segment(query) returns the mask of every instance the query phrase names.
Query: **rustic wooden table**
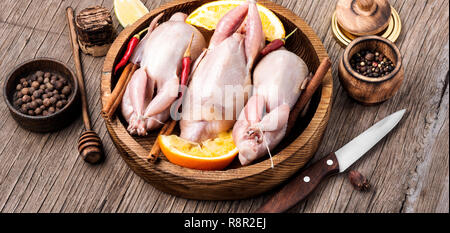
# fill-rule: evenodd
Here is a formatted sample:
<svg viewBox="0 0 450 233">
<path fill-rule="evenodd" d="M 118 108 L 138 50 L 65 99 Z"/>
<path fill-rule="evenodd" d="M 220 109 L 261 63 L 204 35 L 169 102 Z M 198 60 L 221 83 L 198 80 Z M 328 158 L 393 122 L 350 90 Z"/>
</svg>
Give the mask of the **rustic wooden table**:
<svg viewBox="0 0 450 233">
<path fill-rule="evenodd" d="M 449 200 L 449 14 L 449 1 L 394 0 L 390 1 L 400 14 L 403 24 L 403 30 L 397 43 L 403 55 L 406 74 L 404 83 L 397 95 L 383 104 L 371 107 L 362 106 L 350 99 L 339 84 L 337 73 L 337 61 L 344 50 L 333 38 L 330 23 L 336 0 L 277 0 L 276 2 L 291 10 L 307 21 L 321 38 L 333 63 L 334 93 L 334 103 L 330 121 L 322 143 L 316 155 L 315 160 L 342 146 L 377 121 L 398 110 L 407 108 L 409 112 L 397 128 L 353 167 L 367 176 L 373 187 L 370 192 L 363 193 L 354 190 L 345 175 L 335 176 L 322 183 L 310 197 L 289 212 L 448 212 Z M 144 181 L 130 170 L 119 155 L 110 138 L 100 114 L 100 75 L 104 58 L 82 57 L 93 125 L 104 142 L 107 159 L 101 166 L 89 166 L 78 157 L 76 142 L 83 128 L 81 117 L 68 128 L 51 134 L 37 134 L 26 131 L 19 127 L 10 115 L 4 101 L 0 101 L 0 212 L 250 212 L 258 207 L 274 193 L 269 193 L 252 199 L 233 201 L 201 201 L 187 200 L 160 192 Z M 0 11 L 0 76 L 2 86 L 8 72 L 21 62 L 36 57 L 49 57 L 58 59 L 74 67 L 65 15 L 66 7 L 71 6 L 77 11 L 100 3 L 113 12 L 113 0 L 2 0 Z M 150 10 L 169 0 L 143 0 Z M 122 29 L 114 16 L 114 23 L 119 31 Z"/>
</svg>

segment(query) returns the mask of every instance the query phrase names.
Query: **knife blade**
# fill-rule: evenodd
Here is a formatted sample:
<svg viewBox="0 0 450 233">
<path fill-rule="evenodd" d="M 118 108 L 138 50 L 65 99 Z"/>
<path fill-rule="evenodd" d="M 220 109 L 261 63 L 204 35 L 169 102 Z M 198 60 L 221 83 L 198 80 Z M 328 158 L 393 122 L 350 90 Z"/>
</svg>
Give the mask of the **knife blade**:
<svg viewBox="0 0 450 233">
<path fill-rule="evenodd" d="M 331 153 L 310 166 L 293 179 L 276 194 L 258 209 L 254 212 L 259 213 L 276 213 L 283 212 L 289 209 L 309 195 L 318 185 L 324 178 L 333 175 L 344 172 L 382 139 L 399 123 L 407 109 L 403 109 L 385 118 L 374 125 L 355 138 L 337 151 Z"/>
</svg>

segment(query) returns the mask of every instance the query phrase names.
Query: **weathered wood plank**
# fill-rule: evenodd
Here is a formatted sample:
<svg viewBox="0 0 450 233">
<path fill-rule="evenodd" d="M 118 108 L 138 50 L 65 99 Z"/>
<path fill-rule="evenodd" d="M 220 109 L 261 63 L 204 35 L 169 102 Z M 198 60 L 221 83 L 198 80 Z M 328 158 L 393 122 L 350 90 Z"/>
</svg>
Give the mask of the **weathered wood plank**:
<svg viewBox="0 0 450 233">
<path fill-rule="evenodd" d="M 309 23 L 321 39 L 333 63 L 334 93 L 334 103 L 329 125 L 314 161 L 342 146 L 377 121 L 397 110 L 407 108 L 408 114 L 398 127 L 353 167 L 367 176 L 374 188 L 370 192 L 362 193 L 353 190 L 345 175 L 334 176 L 325 182 L 305 201 L 293 208 L 290 212 L 448 212 L 449 194 L 448 175 L 449 163 L 449 125 L 448 114 L 449 84 L 448 80 L 449 24 L 449 0 L 429 1 L 412 0 L 408 1 L 394 0 L 390 1 L 400 14 L 403 24 L 403 31 L 397 43 L 403 55 L 406 74 L 405 82 L 396 96 L 381 105 L 369 107 L 359 105 L 349 98 L 340 86 L 337 75 L 337 62 L 344 49 L 334 40 L 330 27 L 335 1 L 331 0 L 276 0 L 275 2 L 290 9 Z M 231 212 L 249 212 L 260 206 L 273 192 L 246 200 L 213 202 L 182 199 L 160 192 L 134 174 L 121 159 L 108 134 L 99 113 L 101 108 L 99 88 L 103 59 L 82 56 L 93 126 L 103 140 L 107 157 L 105 163 L 99 166 L 89 166 L 79 159 L 75 143 L 82 130 L 82 122 L 80 117 L 68 127 L 52 134 L 34 134 L 21 129 L 10 116 L 2 100 L 0 104 L 0 143 L 0 212 Z M 64 11 L 67 6 L 72 6 L 77 12 L 86 7 L 100 4 L 113 11 L 113 0 L 76 1 L 44 0 L 24 0 L 18 1 L 6 0 L 0 11 L 0 70 L 7 72 L 21 62 L 36 57 L 51 57 L 59 59 L 74 69 Z M 150 10 L 170 0 L 143 1 Z M 114 15 L 113 20 L 118 30 L 122 30 Z M 3 73 L 0 77 L 2 84 L 6 77 Z"/>
</svg>

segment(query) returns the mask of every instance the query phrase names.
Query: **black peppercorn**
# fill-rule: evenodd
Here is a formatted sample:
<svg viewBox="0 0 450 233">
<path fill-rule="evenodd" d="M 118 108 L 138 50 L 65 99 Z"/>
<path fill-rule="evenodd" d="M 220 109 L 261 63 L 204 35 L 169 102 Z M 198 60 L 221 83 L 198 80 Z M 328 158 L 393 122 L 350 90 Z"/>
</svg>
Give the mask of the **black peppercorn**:
<svg viewBox="0 0 450 233">
<path fill-rule="evenodd" d="M 369 53 L 366 54 L 365 59 L 369 61 L 373 61 L 374 57 L 374 54 L 369 52 Z"/>
</svg>

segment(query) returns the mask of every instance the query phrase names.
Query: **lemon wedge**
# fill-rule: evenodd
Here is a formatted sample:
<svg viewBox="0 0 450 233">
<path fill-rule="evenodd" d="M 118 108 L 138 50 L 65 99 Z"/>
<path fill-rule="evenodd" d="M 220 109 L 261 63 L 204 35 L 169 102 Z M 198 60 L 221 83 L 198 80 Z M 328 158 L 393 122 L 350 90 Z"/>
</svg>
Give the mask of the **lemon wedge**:
<svg viewBox="0 0 450 233">
<path fill-rule="evenodd" d="M 119 22 L 124 28 L 132 24 L 149 12 L 148 10 L 143 3 L 139 0 L 114 0 L 114 11 Z"/>
</svg>

